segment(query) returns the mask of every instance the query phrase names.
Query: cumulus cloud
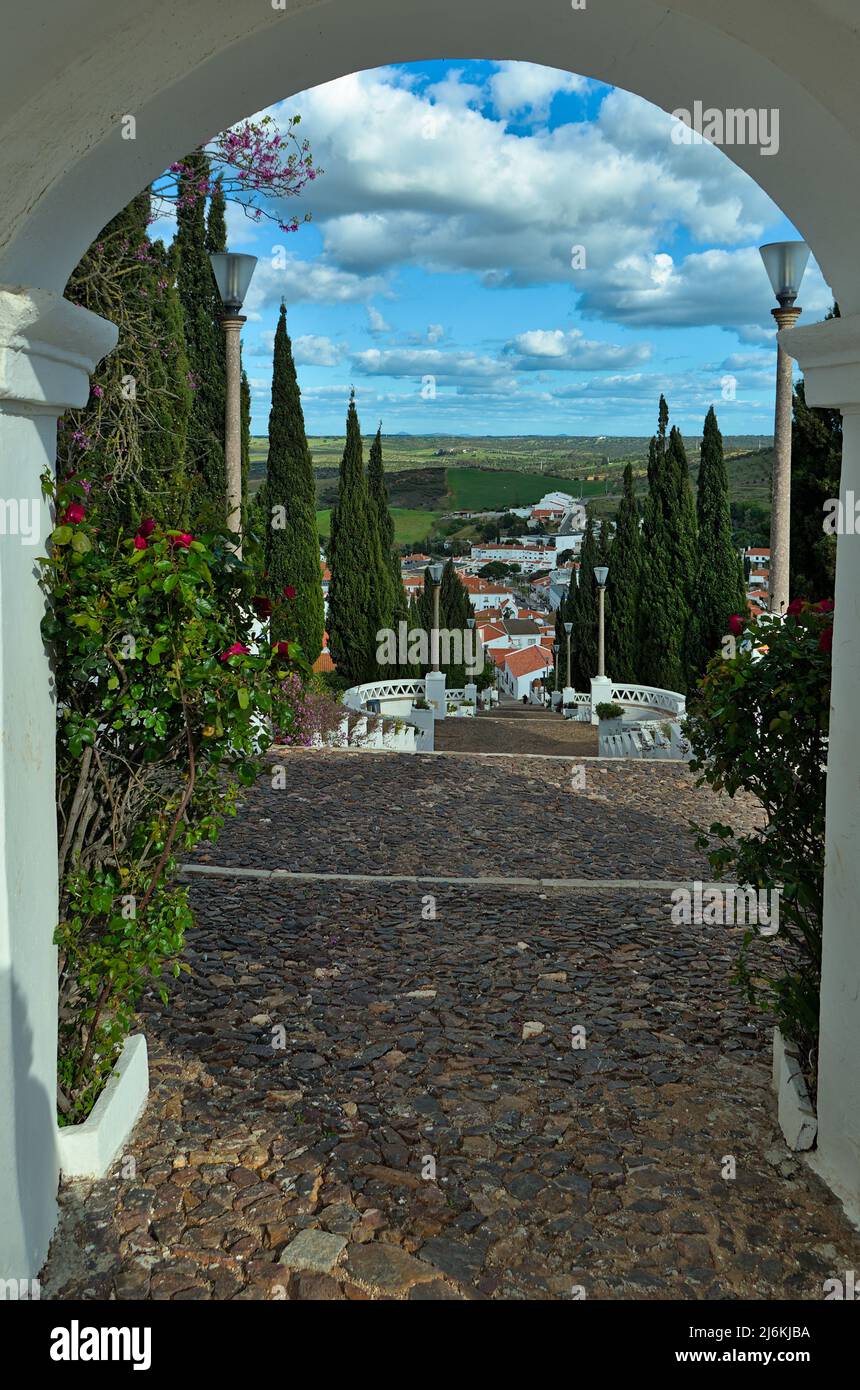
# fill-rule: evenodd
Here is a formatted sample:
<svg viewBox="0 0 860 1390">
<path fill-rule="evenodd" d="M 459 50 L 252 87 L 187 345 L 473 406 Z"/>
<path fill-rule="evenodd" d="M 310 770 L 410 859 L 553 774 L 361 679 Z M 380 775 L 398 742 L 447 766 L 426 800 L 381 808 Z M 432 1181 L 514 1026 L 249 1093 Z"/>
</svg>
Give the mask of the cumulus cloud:
<svg viewBox="0 0 860 1390">
<path fill-rule="evenodd" d="M 302 335 L 293 340 L 293 355 L 296 363 L 329 367 L 337 366 L 343 355 L 343 349 L 329 338 L 321 335 Z"/>
<path fill-rule="evenodd" d="M 373 305 L 367 305 L 367 311 L 369 327 L 369 332 L 375 336 L 384 334 L 391 331 L 390 326 L 386 321 L 381 312 Z"/>
<path fill-rule="evenodd" d="M 488 379 L 506 377 L 510 372 L 509 365 L 489 356 L 482 356 L 469 351 L 444 352 L 434 348 L 394 348 L 386 350 L 373 348 L 353 353 L 352 361 L 356 368 L 369 375 L 419 378 L 427 376 L 443 379 Z"/>
<path fill-rule="evenodd" d="M 564 93 L 584 93 L 589 85 L 585 78 L 568 72 L 520 62 L 501 62 L 489 80 L 488 85 L 493 105 L 501 116 L 507 118 L 517 114 L 527 114 L 531 120 L 546 119 L 554 95 Z"/>
<path fill-rule="evenodd" d="M 593 119 L 513 134 L 462 75 L 450 71 L 444 82 L 422 89 L 387 69 L 348 76 L 299 95 L 288 107 L 301 110 L 316 156 L 328 172 L 306 191 L 329 263 L 354 276 L 385 276 L 402 265 L 421 265 L 435 271 L 470 271 L 494 289 L 560 282 L 589 295 L 592 311 L 610 317 L 619 289 L 612 275 L 633 256 L 659 269 L 658 255 L 674 254 L 679 237 L 692 244 L 738 247 L 757 241 L 780 216 L 768 196 L 720 150 L 708 144 L 679 147 L 671 141 L 672 117 L 629 93 L 607 91 Z M 500 64 L 488 79 L 488 98 L 507 110 L 517 102 L 538 102 L 557 91 L 578 90 L 583 80 L 530 64 Z M 655 323 L 678 321 L 672 305 L 661 319 L 662 300 L 651 296 Z M 572 247 L 584 246 L 588 269 L 572 270 Z M 740 319 L 750 320 L 749 303 Z"/>
<path fill-rule="evenodd" d="M 540 329 L 523 332 L 506 345 L 505 351 L 516 358 L 515 366 L 521 370 L 559 370 L 602 371 L 631 365 L 645 361 L 651 356 L 651 346 L 637 343 L 621 345 L 590 340 L 579 330 Z"/>
<path fill-rule="evenodd" d="M 259 315 L 264 311 L 278 305 L 283 297 L 288 304 L 307 302 L 326 304 L 362 302 L 387 291 L 386 281 L 380 276 L 362 276 L 333 264 L 325 257 L 313 260 L 302 260 L 291 253 L 283 257 L 261 258 L 251 282 L 245 313 Z"/>
</svg>

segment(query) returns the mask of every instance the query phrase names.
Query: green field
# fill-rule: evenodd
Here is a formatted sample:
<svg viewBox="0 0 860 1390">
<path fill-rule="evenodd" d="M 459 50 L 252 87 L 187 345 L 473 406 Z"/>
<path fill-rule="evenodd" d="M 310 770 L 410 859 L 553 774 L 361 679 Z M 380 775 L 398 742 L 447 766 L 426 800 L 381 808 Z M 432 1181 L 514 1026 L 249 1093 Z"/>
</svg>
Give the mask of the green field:
<svg viewBox="0 0 860 1390">
<path fill-rule="evenodd" d="M 395 528 L 395 544 L 400 545 L 413 545 L 424 541 L 435 527 L 441 514 L 434 511 L 392 507 L 391 512 Z M 322 537 L 329 537 L 330 531 L 331 509 L 324 509 L 316 513 L 318 533 Z"/>
<path fill-rule="evenodd" d="M 536 502 L 549 491 L 562 491 L 579 496 L 603 493 L 606 489 L 605 483 L 580 481 L 573 485 L 570 477 L 539 473 L 535 474 L 502 469 L 448 467 L 446 471 L 452 510 L 496 510 L 508 507 L 522 507 Z"/>
</svg>

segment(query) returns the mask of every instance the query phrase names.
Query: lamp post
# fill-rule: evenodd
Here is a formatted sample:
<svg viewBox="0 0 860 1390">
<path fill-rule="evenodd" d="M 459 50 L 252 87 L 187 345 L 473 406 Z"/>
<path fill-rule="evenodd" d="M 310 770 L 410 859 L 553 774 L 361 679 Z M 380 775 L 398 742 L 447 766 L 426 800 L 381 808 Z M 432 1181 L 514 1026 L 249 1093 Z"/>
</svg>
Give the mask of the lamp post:
<svg viewBox="0 0 860 1390">
<path fill-rule="evenodd" d="M 597 675 L 600 679 L 605 676 L 604 663 L 604 596 L 608 573 L 608 566 L 594 566 L 594 575 L 599 587 L 599 615 L 598 638 L 598 668 Z"/>
<path fill-rule="evenodd" d="M 433 626 L 431 634 L 431 668 L 434 673 L 439 673 L 440 669 L 439 660 L 439 633 L 440 611 L 440 594 L 443 569 L 442 564 L 437 562 L 430 566 L 431 579 L 434 587 L 433 596 Z"/>
<path fill-rule="evenodd" d="M 552 645 L 554 656 L 555 691 L 559 691 L 558 653 L 559 651 L 559 645 L 558 641 L 554 641 Z"/>
<path fill-rule="evenodd" d="M 776 382 L 770 550 L 769 608 L 772 613 L 785 613 L 789 598 L 790 497 L 791 487 L 792 359 L 778 340 Z M 778 304 L 771 312 L 780 330 L 793 327 L 803 311 L 795 303 L 810 251 L 803 241 L 768 243 L 759 249 Z"/>
<path fill-rule="evenodd" d="M 571 688 L 571 642 L 572 622 L 564 622 L 564 629 L 567 636 L 567 656 L 566 679 L 566 684 L 567 688 Z"/>
<path fill-rule="evenodd" d="M 209 255 L 223 307 L 222 324 L 225 340 L 226 392 L 225 423 L 225 456 L 227 523 L 228 529 L 236 534 L 235 552 L 241 559 L 241 516 L 242 494 L 241 461 L 241 329 L 246 319 L 240 313 L 258 259 L 251 255 L 223 252 Z"/>
</svg>

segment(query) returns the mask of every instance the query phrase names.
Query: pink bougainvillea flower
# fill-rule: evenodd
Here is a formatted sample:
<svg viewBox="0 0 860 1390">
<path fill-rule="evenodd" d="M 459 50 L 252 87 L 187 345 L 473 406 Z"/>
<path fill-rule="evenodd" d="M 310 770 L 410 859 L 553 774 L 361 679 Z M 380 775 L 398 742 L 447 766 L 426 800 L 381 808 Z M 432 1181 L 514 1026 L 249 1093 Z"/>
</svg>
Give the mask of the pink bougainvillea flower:
<svg viewBox="0 0 860 1390">
<path fill-rule="evenodd" d="M 291 600 L 296 596 L 297 591 L 295 587 L 291 585 L 286 585 L 283 590 L 283 595 L 286 599 Z"/>
<path fill-rule="evenodd" d="M 283 640 L 276 643 L 273 650 L 277 655 L 283 659 L 289 659 L 291 642 Z"/>
<path fill-rule="evenodd" d="M 797 616 L 802 612 L 807 600 L 803 598 L 796 598 L 790 602 L 786 610 L 786 616 Z"/>
<path fill-rule="evenodd" d="M 220 655 L 220 659 L 223 663 L 228 660 L 233 656 L 249 654 L 250 650 L 247 646 L 237 641 L 234 643 Z"/>
<path fill-rule="evenodd" d="M 148 548 L 148 544 L 146 539 L 142 534 L 137 534 L 134 538 L 134 548 L 137 550 L 144 550 Z"/>
<path fill-rule="evenodd" d="M 86 513 L 84 506 L 80 503 L 73 501 L 65 510 L 60 518 L 61 522 L 69 524 L 80 524 L 85 518 Z"/>
<path fill-rule="evenodd" d="M 182 533 L 171 538 L 171 544 L 173 547 L 189 549 L 194 539 L 190 533 Z"/>
<path fill-rule="evenodd" d="M 150 537 L 156 529 L 156 524 L 153 518 L 147 518 L 142 521 L 139 527 L 139 534 L 146 538 Z"/>
<path fill-rule="evenodd" d="M 821 652 L 830 653 L 832 650 L 833 628 L 831 624 L 821 632 L 818 645 Z"/>
<path fill-rule="evenodd" d="M 730 616 L 728 624 L 730 634 L 736 637 L 741 635 L 744 629 L 744 620 L 741 615 L 735 614 Z"/>
<path fill-rule="evenodd" d="M 272 600 L 264 595 L 257 595 L 252 598 L 252 604 L 258 616 L 262 619 L 270 617 L 273 609 Z"/>
</svg>

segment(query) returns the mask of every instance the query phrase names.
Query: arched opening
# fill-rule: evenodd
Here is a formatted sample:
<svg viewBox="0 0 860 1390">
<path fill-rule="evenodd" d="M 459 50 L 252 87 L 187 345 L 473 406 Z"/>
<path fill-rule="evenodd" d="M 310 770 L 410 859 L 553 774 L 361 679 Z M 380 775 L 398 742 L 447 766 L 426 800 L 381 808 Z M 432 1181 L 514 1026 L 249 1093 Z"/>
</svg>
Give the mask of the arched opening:
<svg viewBox="0 0 860 1390">
<path fill-rule="evenodd" d="M 236 5 L 207 11 L 203 26 L 198 6 L 185 6 L 177 42 L 167 50 L 156 36 L 156 5 L 138 16 L 115 9 L 99 40 L 106 48 L 120 40 L 126 61 L 100 64 L 75 32 L 54 34 L 49 88 L 22 62 L 19 82 L 8 89 L 19 108 L 8 124 L 13 192 L 0 225 L 0 277 L 5 285 L 48 290 L 33 336 L 42 362 L 55 334 L 69 372 L 80 372 L 105 346 L 84 342 L 93 326 L 67 327 L 49 295 L 56 294 L 91 237 L 127 199 L 178 154 L 248 111 L 290 92 L 378 62 L 457 53 L 526 59 L 569 67 L 644 95 L 669 110 L 692 104 L 691 92 L 708 106 L 781 108 L 783 152 L 771 161 L 740 147 L 732 152 L 806 235 L 847 316 L 860 307 L 851 231 L 860 207 L 860 150 L 848 111 L 848 85 L 826 79 L 827 59 L 839 51 L 839 72 L 849 51 L 845 30 L 829 12 L 808 6 L 775 60 L 760 16 L 754 27 L 733 15 L 720 30 L 704 22 L 700 3 L 655 6 L 621 3 L 595 11 L 560 11 L 548 4 L 530 15 L 527 33 L 517 4 L 424 7 L 374 1 L 357 36 L 346 4 L 336 3 L 262 15 L 249 4 L 242 32 Z M 38 1252 L 50 1223 L 50 1199 L 43 1190 L 31 1198 L 37 1219 L 16 1247 Z M 67 40 L 98 69 L 89 95 L 81 100 L 84 72 L 73 60 L 62 73 L 60 41 Z M 44 430 L 20 433 L 23 456 L 50 456 L 52 445 Z M 48 948 L 25 968 L 29 996 L 52 969 Z M 848 1127 L 833 1143 L 843 1180 L 857 1135 Z M 26 153 L 48 128 L 54 138 L 38 165 L 36 190 Z M 133 150 L 122 139 L 118 121 L 131 105 L 138 125 Z M 12 402 L 40 400 L 32 381 L 6 392 Z M 75 398 L 65 383 L 53 385 L 47 410 Z M 67 108 L 66 82 L 77 98 L 57 137 L 56 110 Z M 20 763 L 7 752 L 4 770 L 8 797 Z M 6 857 L 24 859 L 26 844 L 9 839 Z M 807 22 L 816 25 L 815 60 L 805 42 Z M 831 216 L 832 193 L 838 170 L 840 217 Z M 42 903 L 39 931 L 49 932 L 50 904 Z M 856 813 L 844 806 L 845 835 L 849 837 Z M 51 742 L 43 711 L 39 739 L 43 747 Z M 46 1054 L 36 1068 L 49 1080 L 51 1063 Z M 9 580 L 22 589 L 30 580 L 21 570 Z M 38 611 L 34 592 L 26 616 L 35 623 Z M 36 675 L 44 673 L 35 646 L 31 654 Z M 47 375 L 40 364 L 34 374 L 44 385 Z M 845 1100 L 833 1108 L 842 1124 Z M 21 675 L 10 665 L 3 680 Z M 848 881 L 836 890 L 850 898 Z M 846 1049 L 844 1032 L 834 1046 Z M 51 823 L 42 803 L 39 818 Z"/>
</svg>

